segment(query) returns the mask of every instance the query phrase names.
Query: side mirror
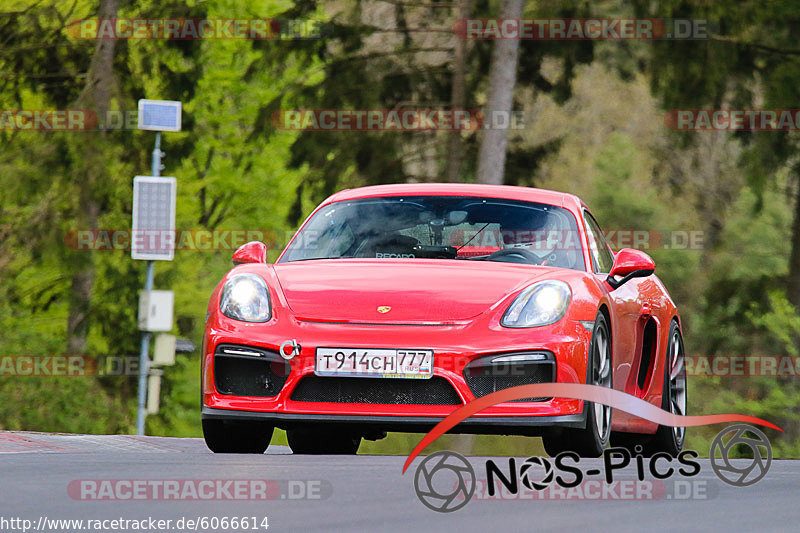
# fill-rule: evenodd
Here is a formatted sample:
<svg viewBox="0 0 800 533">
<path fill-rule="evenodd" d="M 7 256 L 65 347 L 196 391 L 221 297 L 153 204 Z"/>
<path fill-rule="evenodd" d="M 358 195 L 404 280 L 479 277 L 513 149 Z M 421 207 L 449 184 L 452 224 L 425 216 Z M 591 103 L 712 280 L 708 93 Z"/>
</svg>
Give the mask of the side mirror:
<svg viewBox="0 0 800 533">
<path fill-rule="evenodd" d="M 259 241 L 251 241 L 239 247 L 233 254 L 233 265 L 238 265 L 248 263 L 258 263 L 267 264 L 267 248 L 265 244 Z"/>
<path fill-rule="evenodd" d="M 606 281 L 614 290 L 631 279 L 637 277 L 646 277 L 652 275 L 655 269 L 655 264 L 651 257 L 645 253 L 635 249 L 625 248 L 618 251 L 612 267 Z M 620 279 L 615 278 L 618 275 Z"/>
</svg>

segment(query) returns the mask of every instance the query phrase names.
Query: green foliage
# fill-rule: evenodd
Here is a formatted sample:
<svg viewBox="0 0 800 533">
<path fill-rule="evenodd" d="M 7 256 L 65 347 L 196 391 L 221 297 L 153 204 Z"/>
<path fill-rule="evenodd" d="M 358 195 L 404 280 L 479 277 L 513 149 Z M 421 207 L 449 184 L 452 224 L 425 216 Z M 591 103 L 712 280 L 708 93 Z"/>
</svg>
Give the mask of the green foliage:
<svg viewBox="0 0 800 533">
<path fill-rule="evenodd" d="M 71 279 L 77 272 L 93 272 L 86 354 L 138 355 L 140 335 L 136 323 L 137 296 L 143 284 L 145 263 L 131 260 L 128 250 L 99 251 L 75 250 L 71 232 L 92 228 L 126 231 L 130 226 L 132 176 L 149 173 L 153 133 L 125 130 L 105 132 L 52 133 L 0 131 L 4 149 L 0 154 L 0 305 L 0 353 L 5 354 L 65 354 L 66 322 L 70 313 Z M 258 69 L 259 61 L 272 51 L 256 41 L 224 40 L 195 42 L 152 40 L 117 41 L 111 109 L 131 110 L 140 96 L 184 101 L 184 132 L 164 135 L 165 175 L 179 176 L 177 228 L 189 230 L 256 230 L 280 246 L 286 240 L 287 219 L 303 169 L 289 169 L 290 149 L 297 132 L 274 135 L 261 109 L 319 63 L 301 50 L 284 53 L 280 69 Z M 0 90 L 0 103 L 7 109 L 73 108 L 84 81 L 78 74 L 88 67 L 95 43 L 71 40 L 57 21 L 93 16 L 94 5 L 85 1 L 53 18 L 54 7 L 46 5 L 0 19 L 19 31 L 11 35 L 12 45 L 0 52 L 0 71 L 9 75 Z M 46 378 L 0 379 L 0 392 L 21 401 L 9 402 L 0 414 L 0 427 L 95 432 L 133 432 L 136 384 L 133 378 L 114 377 L 94 378 L 68 379 L 70 387 Z M 200 346 L 208 295 L 229 267 L 232 250 L 188 250 L 178 250 L 174 261 L 157 263 L 155 288 L 171 288 L 176 294 L 175 332 Z M 178 356 L 178 364 L 164 372 L 161 412 L 148 420 L 151 433 L 199 436 L 199 359 L 196 353 Z M 120 17 L 277 17 L 292 4 L 270 0 L 246 6 L 222 0 L 214 2 L 189 2 L 181 5 L 144 1 L 124 5 Z M 70 71 L 54 84 L 41 84 L 36 76 L 39 62 L 51 72 Z M 52 405 L 59 405 L 62 415 L 47 422 L 43 413 Z M 100 212 L 94 221 L 87 218 L 88 202 L 97 203 Z M 42 32 L 50 32 L 45 47 L 35 46 Z"/>
<path fill-rule="evenodd" d="M 797 340 L 800 335 L 800 316 L 795 308 L 788 300 L 784 292 L 777 290 L 773 290 L 768 295 L 770 310 L 763 313 L 756 305 L 752 305 L 748 317 L 754 325 L 762 327 L 768 331 L 783 344 L 783 348 L 788 354 L 795 355 L 799 354 Z"/>
<path fill-rule="evenodd" d="M 0 381 L 0 390 L 4 399 L 0 408 L 0 418 L 3 429 L 102 434 L 129 433 L 131 428 L 125 423 L 126 417 L 135 417 L 130 404 L 123 402 L 121 397 L 108 392 L 95 380 L 89 377 L 28 377 L 2 377 Z"/>
</svg>

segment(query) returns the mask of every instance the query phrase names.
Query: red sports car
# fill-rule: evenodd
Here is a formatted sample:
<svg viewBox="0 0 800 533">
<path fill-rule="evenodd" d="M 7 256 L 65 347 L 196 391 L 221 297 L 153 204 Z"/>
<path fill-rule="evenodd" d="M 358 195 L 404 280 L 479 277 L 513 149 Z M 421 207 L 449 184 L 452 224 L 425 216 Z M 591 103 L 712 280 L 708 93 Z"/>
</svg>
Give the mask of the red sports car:
<svg viewBox="0 0 800 533">
<path fill-rule="evenodd" d="M 504 388 L 542 382 L 588 383 L 622 390 L 679 415 L 686 412 L 686 377 L 679 313 L 662 283 L 654 274 L 654 261 L 643 252 L 625 248 L 614 254 L 585 204 L 574 195 L 530 188 L 468 184 L 407 184 L 368 187 L 338 192 L 323 202 L 307 219 L 274 264 L 268 264 L 265 244 L 249 242 L 234 253 L 234 266 L 220 282 L 210 299 L 202 353 L 202 424 L 206 443 L 213 452 L 264 453 L 275 427 L 284 428 L 294 453 L 356 453 L 362 438 L 379 439 L 389 431 L 425 432 L 464 403 Z M 598 456 L 610 441 L 627 446 L 642 444 L 646 450 L 678 454 L 684 441 L 684 429 L 661 426 L 624 413 L 602 405 L 566 398 L 526 398 L 493 406 L 465 420 L 454 429 L 466 433 L 541 435 L 549 454 L 570 450 L 585 456 Z"/>
</svg>

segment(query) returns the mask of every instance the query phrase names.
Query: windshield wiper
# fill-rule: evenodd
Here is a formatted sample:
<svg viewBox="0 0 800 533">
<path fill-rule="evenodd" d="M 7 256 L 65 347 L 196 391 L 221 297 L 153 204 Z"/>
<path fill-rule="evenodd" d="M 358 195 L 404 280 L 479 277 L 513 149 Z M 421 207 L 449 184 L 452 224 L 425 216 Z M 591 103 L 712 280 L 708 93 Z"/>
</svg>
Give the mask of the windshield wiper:
<svg viewBox="0 0 800 533">
<path fill-rule="evenodd" d="M 338 257 L 310 257 L 295 259 L 288 260 L 286 261 L 287 263 L 292 262 L 297 262 L 315 260 L 337 259 L 344 258 L 340 256 Z"/>
<path fill-rule="evenodd" d="M 486 229 L 491 222 L 487 222 L 481 229 L 466 242 L 461 246 L 456 249 L 456 253 L 459 251 L 477 237 L 482 231 Z"/>
</svg>

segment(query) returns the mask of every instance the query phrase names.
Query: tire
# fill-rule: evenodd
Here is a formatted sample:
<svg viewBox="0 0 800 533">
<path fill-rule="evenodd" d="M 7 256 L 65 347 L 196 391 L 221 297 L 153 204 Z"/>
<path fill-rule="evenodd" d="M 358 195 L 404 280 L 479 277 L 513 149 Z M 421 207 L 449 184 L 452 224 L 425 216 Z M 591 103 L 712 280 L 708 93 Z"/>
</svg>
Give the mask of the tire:
<svg viewBox="0 0 800 533">
<path fill-rule="evenodd" d="M 294 454 L 319 455 L 356 455 L 362 439 L 362 435 L 343 429 L 329 429 L 313 427 L 311 428 L 291 428 L 286 431 L 289 446 Z"/>
<path fill-rule="evenodd" d="M 665 357 L 661 408 L 674 414 L 685 415 L 687 402 L 687 384 L 684 347 L 681 333 L 677 322 L 672 321 L 669 332 L 669 340 Z M 667 453 L 674 457 L 678 455 L 682 449 L 685 441 L 685 428 L 665 426 L 660 425 L 655 434 L 617 433 L 612 434 L 612 445 L 628 448 L 632 453 L 636 453 L 635 446 L 641 446 L 642 454 L 649 457 L 658 452 Z"/>
<path fill-rule="evenodd" d="M 263 454 L 269 445 L 274 429 L 271 425 L 256 421 L 236 421 L 203 419 L 202 424 L 204 439 L 208 448 L 215 453 L 232 453 Z"/>
<path fill-rule="evenodd" d="M 612 411 L 610 407 L 586 401 L 584 409 L 586 416 L 586 427 L 582 429 L 564 428 L 556 428 L 543 436 L 544 448 L 551 457 L 566 451 L 574 452 L 583 457 L 598 457 L 602 455 L 604 448 L 609 444 Z M 612 388 L 612 358 L 610 330 L 607 319 L 602 312 L 598 312 L 595 321 L 589 348 L 589 358 L 587 362 L 587 383 Z"/>
</svg>

